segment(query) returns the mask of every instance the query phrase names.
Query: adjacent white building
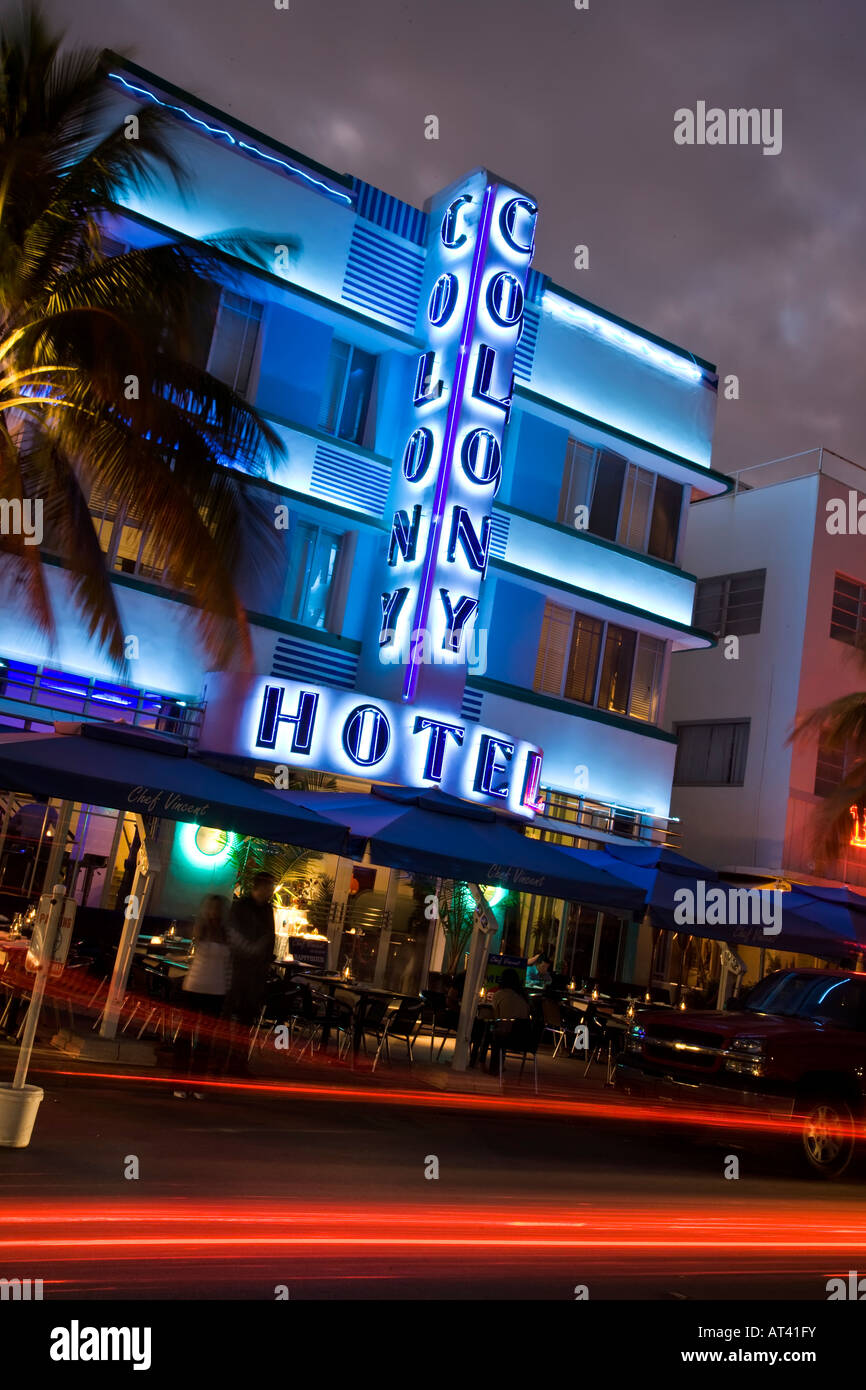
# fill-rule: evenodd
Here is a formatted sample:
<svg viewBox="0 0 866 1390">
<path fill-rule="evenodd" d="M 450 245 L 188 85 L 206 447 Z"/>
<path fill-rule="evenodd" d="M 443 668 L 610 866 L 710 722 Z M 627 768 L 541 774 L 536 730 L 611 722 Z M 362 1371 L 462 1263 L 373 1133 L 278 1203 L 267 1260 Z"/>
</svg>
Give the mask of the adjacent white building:
<svg viewBox="0 0 866 1390">
<path fill-rule="evenodd" d="M 740 470 L 732 494 L 691 503 L 683 566 L 698 577 L 693 624 L 718 636 L 714 649 L 679 653 L 672 658 L 667 710 L 669 725 L 679 738 L 671 809 L 680 819 L 683 851 L 701 861 L 757 881 L 790 880 L 840 883 L 866 887 L 866 844 L 851 843 L 838 863 L 820 864 L 811 834 L 815 809 L 845 773 L 845 757 L 813 741 L 791 745 L 787 739 L 797 716 L 866 685 L 855 644 L 866 628 L 866 469 L 824 449 Z"/>
</svg>

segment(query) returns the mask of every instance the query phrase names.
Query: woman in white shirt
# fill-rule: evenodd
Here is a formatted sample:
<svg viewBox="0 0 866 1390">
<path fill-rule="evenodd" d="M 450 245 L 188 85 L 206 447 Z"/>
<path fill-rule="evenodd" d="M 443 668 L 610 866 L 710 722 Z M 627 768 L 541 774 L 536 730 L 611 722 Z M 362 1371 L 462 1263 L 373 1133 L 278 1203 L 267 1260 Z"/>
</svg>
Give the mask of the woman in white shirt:
<svg viewBox="0 0 866 1390">
<path fill-rule="evenodd" d="M 193 955 L 182 986 L 184 1017 L 175 1045 L 175 1071 L 178 1076 L 190 1076 L 207 1072 L 213 1048 L 215 1021 L 221 1013 L 231 977 L 230 953 L 226 935 L 226 898 L 211 893 L 203 899 L 193 930 Z M 176 1098 L 186 1098 L 187 1091 L 179 1087 L 173 1092 Z M 203 1098 L 201 1092 L 193 1091 L 192 1095 L 198 1099 Z"/>
</svg>

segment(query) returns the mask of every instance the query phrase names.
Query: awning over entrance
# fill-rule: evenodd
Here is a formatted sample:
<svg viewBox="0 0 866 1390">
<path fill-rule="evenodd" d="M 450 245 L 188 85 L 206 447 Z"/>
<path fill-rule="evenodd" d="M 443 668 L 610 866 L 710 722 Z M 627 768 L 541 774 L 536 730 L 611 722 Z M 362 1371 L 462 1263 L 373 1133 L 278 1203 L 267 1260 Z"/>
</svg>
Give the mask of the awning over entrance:
<svg viewBox="0 0 866 1390">
<path fill-rule="evenodd" d="M 305 807 L 351 825 L 350 851 L 359 855 L 368 843 L 372 860 L 379 865 L 430 876 L 506 888 L 631 913 L 644 908 L 644 890 L 603 867 L 578 861 L 558 846 L 525 836 L 515 822 L 493 811 L 433 789 L 421 792 L 413 789 L 374 787 L 370 793 L 332 792 L 297 792 L 277 793 L 281 800 L 293 808 Z"/>
<path fill-rule="evenodd" d="M 189 822 L 327 852 L 341 853 L 346 840 L 346 823 L 331 815 L 327 820 L 303 806 L 290 806 L 272 789 L 222 772 L 207 765 L 182 746 L 115 725 L 82 724 L 73 727 L 74 732 L 49 734 L 17 733 L 0 735 L 0 787 L 69 801 L 84 802 L 142 815 Z"/>
<path fill-rule="evenodd" d="M 725 882 L 716 870 L 699 864 L 667 848 L 609 844 L 600 852 L 570 849 L 564 851 L 583 863 L 588 860 L 642 888 L 652 924 L 669 930 L 745 946 L 802 953 L 837 959 L 866 950 L 866 897 L 847 888 L 800 884 L 775 895 L 772 882 L 762 885 Z M 711 907 L 711 890 L 721 890 L 724 901 Z M 690 920 L 683 922 L 683 902 L 691 904 Z M 691 897 L 682 898 L 682 889 Z"/>
</svg>

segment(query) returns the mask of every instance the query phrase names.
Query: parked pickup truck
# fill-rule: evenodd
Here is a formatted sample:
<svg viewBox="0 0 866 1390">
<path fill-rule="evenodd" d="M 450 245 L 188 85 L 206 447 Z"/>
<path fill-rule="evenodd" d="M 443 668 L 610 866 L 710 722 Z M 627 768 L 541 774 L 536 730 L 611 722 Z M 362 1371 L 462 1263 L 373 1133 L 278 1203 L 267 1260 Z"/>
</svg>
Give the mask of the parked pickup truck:
<svg viewBox="0 0 866 1390">
<path fill-rule="evenodd" d="M 706 1109 L 735 1110 L 747 1107 L 755 1113 L 796 1118 L 803 1155 L 812 1173 L 829 1178 L 839 1177 L 850 1165 L 860 1137 L 866 1137 L 866 975 L 838 970 L 790 970 L 771 973 L 739 1000 L 730 1000 L 725 1012 L 641 1010 L 632 1026 L 616 1071 L 615 1086 L 625 1094 L 697 1104 Z"/>
</svg>

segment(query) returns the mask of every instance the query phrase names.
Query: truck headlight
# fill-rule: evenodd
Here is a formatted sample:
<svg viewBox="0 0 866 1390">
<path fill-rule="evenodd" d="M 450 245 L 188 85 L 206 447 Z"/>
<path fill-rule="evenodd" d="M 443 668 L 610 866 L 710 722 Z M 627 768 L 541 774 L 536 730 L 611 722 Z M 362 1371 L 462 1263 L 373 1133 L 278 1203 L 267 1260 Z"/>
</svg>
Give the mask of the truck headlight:
<svg viewBox="0 0 866 1390">
<path fill-rule="evenodd" d="M 764 1038 L 747 1036 L 738 1036 L 732 1041 L 726 1055 L 725 1066 L 726 1071 L 754 1076 L 762 1075 L 766 1043 Z"/>
</svg>

